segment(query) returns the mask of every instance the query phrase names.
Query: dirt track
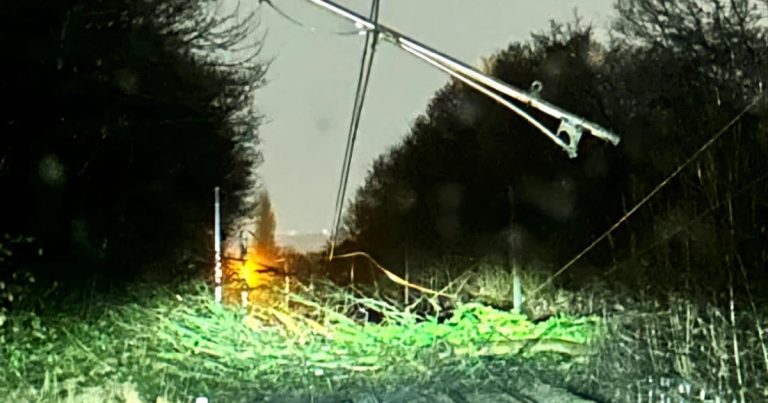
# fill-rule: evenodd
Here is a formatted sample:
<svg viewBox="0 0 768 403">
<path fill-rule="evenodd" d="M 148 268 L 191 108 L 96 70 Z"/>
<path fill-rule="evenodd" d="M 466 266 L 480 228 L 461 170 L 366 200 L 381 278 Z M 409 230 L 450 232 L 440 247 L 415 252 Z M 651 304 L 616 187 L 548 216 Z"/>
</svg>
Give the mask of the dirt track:
<svg viewBox="0 0 768 403">
<path fill-rule="evenodd" d="M 372 392 L 344 393 L 336 393 L 314 398 L 310 395 L 286 396 L 273 396 L 252 401 L 255 402 L 306 403 L 410 403 L 533 403 L 537 402 L 546 403 L 578 403 L 595 402 L 574 395 L 562 389 L 553 387 L 536 381 L 528 387 L 520 390 L 494 391 L 487 391 L 469 390 L 465 388 L 447 388 L 424 389 L 417 390 L 413 388 L 404 387 Z"/>
<path fill-rule="evenodd" d="M 426 380 L 406 382 L 378 387 L 356 387 L 348 391 L 322 392 L 311 394 L 306 392 L 288 395 L 278 395 L 262 396 L 249 401 L 253 403 L 261 402 L 288 403 L 467 403 L 580 403 L 603 401 L 581 397 L 563 388 L 550 385 L 543 381 L 540 376 L 526 365 L 503 360 L 497 360 L 473 366 L 471 370 L 448 367 L 434 369 L 435 373 Z"/>
</svg>

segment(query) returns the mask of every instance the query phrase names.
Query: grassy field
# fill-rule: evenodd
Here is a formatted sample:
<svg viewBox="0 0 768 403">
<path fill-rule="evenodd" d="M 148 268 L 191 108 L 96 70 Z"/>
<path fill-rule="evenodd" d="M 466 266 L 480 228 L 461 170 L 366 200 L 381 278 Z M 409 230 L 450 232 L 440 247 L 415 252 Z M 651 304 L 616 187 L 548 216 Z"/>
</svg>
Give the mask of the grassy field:
<svg viewBox="0 0 768 403">
<path fill-rule="evenodd" d="M 39 313 L 17 312 L 4 318 L 0 356 L 7 357 L 7 365 L 0 367 L 0 395 L 11 397 L 11 401 L 188 401 L 197 396 L 209 396 L 215 401 L 242 401 L 270 393 L 283 393 L 299 390 L 330 391 L 372 384 L 414 383 L 430 377 L 437 367 L 463 368 L 470 377 L 484 356 L 515 356 L 569 363 L 589 350 L 589 342 L 597 337 L 601 326 L 598 317 L 554 317 L 535 324 L 520 314 L 497 310 L 480 303 L 466 303 L 455 308 L 451 316 L 442 321 L 403 310 L 395 306 L 328 283 L 315 283 L 312 290 L 296 282 L 287 302 L 277 289 L 264 289 L 251 298 L 262 301 L 247 308 L 213 303 L 212 290 L 203 283 L 189 283 L 172 288 L 154 289 L 147 285 L 119 298 L 98 297 L 85 303 Z M 383 314 L 384 320 L 377 325 L 354 319 L 350 311 L 368 309 Z"/>
<path fill-rule="evenodd" d="M 429 275 L 431 285 L 457 298 L 445 312 L 438 312 L 445 303 L 415 294 L 400 303 L 390 295 L 403 295 L 401 288 L 390 285 L 391 294 L 378 287 L 337 286 L 325 281 L 301 282 L 293 280 L 286 295 L 281 279 L 250 293 L 250 304 L 245 308 L 236 303 L 240 293 L 232 292 L 233 304 L 215 304 L 210 286 L 194 281 L 163 289 L 144 284 L 121 296 L 103 295 L 38 312 L 20 311 L 4 315 L 0 327 L 0 356 L 7 364 L 0 367 L 0 394 L 11 401 L 68 402 L 186 402 L 203 395 L 214 401 L 255 401 L 267 395 L 306 391 L 318 394 L 396 384 L 429 384 L 449 373 L 481 385 L 491 372 L 504 379 L 522 366 L 546 382 L 604 401 L 763 401 L 768 398 L 768 355 L 763 334 L 767 318 L 758 304 L 724 306 L 670 296 L 666 301 L 597 286 L 574 293 L 550 286 L 527 301 L 526 315 L 498 308 L 511 298 L 509 271 L 495 264 L 472 264 L 472 269 L 454 278 L 446 267 Z M 526 290 L 534 289 L 544 278 L 528 272 L 522 281 Z M 424 305 L 436 308 L 425 314 Z"/>
</svg>

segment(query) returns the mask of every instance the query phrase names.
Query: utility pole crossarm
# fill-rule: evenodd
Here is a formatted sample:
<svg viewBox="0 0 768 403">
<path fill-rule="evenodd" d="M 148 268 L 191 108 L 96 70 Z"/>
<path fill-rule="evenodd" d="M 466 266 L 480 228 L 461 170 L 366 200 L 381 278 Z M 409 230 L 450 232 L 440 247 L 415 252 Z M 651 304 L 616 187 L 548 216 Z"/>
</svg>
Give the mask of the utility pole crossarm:
<svg viewBox="0 0 768 403">
<path fill-rule="evenodd" d="M 535 96 L 485 74 L 479 70 L 396 31 L 378 22 L 374 22 L 363 16 L 330 1 L 324 0 L 306 0 L 354 23 L 356 27 L 364 32 L 376 32 L 382 37 L 392 42 L 402 49 L 434 66 L 496 101 L 528 121 L 568 153 L 569 157 L 573 158 L 577 156 L 578 144 L 585 130 L 596 137 L 615 145 L 621 140 L 617 135 L 595 123 L 570 113 Z M 542 112 L 561 122 L 555 134 L 522 109 L 500 96 L 499 94 L 505 95 Z M 567 135 L 568 141 L 563 140 L 560 135 Z"/>
</svg>

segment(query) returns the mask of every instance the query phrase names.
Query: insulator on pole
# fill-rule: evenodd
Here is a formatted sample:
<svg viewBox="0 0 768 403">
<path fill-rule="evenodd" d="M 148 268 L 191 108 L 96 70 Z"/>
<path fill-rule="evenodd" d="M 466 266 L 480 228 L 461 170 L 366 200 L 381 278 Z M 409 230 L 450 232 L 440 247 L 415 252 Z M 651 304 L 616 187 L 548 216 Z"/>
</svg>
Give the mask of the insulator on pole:
<svg viewBox="0 0 768 403">
<path fill-rule="evenodd" d="M 486 74 L 456 59 L 402 34 L 376 21 L 371 20 L 342 6 L 326 0 L 306 0 L 354 23 L 355 27 L 363 31 L 374 31 L 407 52 L 423 60 L 467 84 L 476 90 L 493 99 L 528 121 L 564 150 L 572 158 L 577 157 L 578 145 L 584 131 L 615 146 L 621 140 L 617 135 L 595 123 L 568 112 L 539 98 L 539 93 L 542 87 L 539 81 L 534 82 L 530 92 L 523 91 Z M 560 121 L 559 129 L 554 133 L 519 107 L 500 96 L 500 94 L 512 98 L 528 107 L 536 109 Z"/>
</svg>

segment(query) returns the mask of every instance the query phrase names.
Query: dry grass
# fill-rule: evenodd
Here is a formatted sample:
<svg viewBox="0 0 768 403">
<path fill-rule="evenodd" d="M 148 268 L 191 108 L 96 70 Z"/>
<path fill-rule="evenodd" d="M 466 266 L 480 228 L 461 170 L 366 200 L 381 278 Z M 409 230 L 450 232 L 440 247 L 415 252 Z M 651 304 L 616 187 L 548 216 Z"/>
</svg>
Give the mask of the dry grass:
<svg viewBox="0 0 768 403">
<path fill-rule="evenodd" d="M 659 284 L 655 295 L 649 295 L 637 289 L 629 289 L 619 284 L 608 285 L 603 280 L 575 292 L 549 286 L 532 298 L 525 301 L 526 311 L 534 317 L 561 314 L 581 315 L 596 314 L 602 316 L 606 334 L 584 366 L 568 367 L 568 371 L 553 371 L 544 367 L 540 373 L 552 383 L 567 386 L 605 401 L 636 402 L 697 401 L 702 402 L 745 402 L 768 401 L 768 346 L 765 333 L 768 326 L 768 306 L 755 301 L 750 291 L 757 287 L 733 286 L 719 293 L 702 285 L 697 286 L 689 281 L 689 292 L 665 292 L 664 284 Z M 454 274 L 465 270 L 465 292 L 485 302 L 511 306 L 511 270 L 498 262 L 481 261 L 451 261 Z M 546 280 L 546 272 L 530 268 L 523 268 L 523 291 L 535 289 Z M 450 278 L 443 268 L 443 278 Z"/>
<path fill-rule="evenodd" d="M 581 385 L 586 390 L 609 401 L 626 402 L 665 402 L 670 401 L 715 402 L 752 402 L 768 400 L 768 361 L 767 346 L 764 334 L 768 320 L 768 312 L 747 302 L 740 303 L 733 295 L 725 302 L 677 294 L 664 297 L 639 297 L 612 293 L 611 301 L 603 297 L 605 336 L 588 364 L 566 375 L 566 382 Z"/>
<path fill-rule="evenodd" d="M 111 297 L 96 298 L 84 307 L 73 307 L 40 314 L 14 312 L 0 330 L 5 341 L 0 345 L 0 353 L 9 363 L 0 368 L 0 396 L 13 396 L 15 401 L 140 401 L 157 401 L 186 401 L 197 396 L 215 397 L 218 401 L 241 401 L 269 394 L 289 393 L 300 390 L 319 394 L 378 385 L 429 383 L 445 366 L 462 373 L 462 380 L 488 381 L 481 361 L 489 356 L 518 357 L 556 357 L 564 363 L 588 351 L 583 346 L 594 338 L 591 334 L 598 329 L 594 318 L 556 318 L 535 325 L 519 314 L 495 310 L 481 304 L 465 304 L 455 309 L 453 316 L 442 323 L 353 288 L 341 288 L 317 279 L 311 287 L 295 281 L 291 284 L 287 307 L 283 288 L 262 289 L 260 299 L 274 302 L 245 309 L 213 303 L 211 290 L 203 284 L 189 284 L 172 289 L 144 289 L 118 299 Z M 378 325 L 362 322 L 352 314 L 355 309 L 379 312 L 386 319 Z"/>
<path fill-rule="evenodd" d="M 245 310 L 212 303 L 210 289 L 202 284 L 137 292 L 131 298 L 94 300 L 86 307 L 57 310 L 56 314 L 13 314 L 2 327 L 0 353 L 10 364 L 0 369 L 0 394 L 16 401 L 180 401 L 203 395 L 231 401 L 304 389 L 320 393 L 400 383 L 423 385 L 447 375 L 470 382 L 487 383 L 491 372 L 504 379 L 500 371 L 523 371 L 548 383 L 607 401 L 628 402 L 700 401 L 705 402 L 747 402 L 768 400 L 768 349 L 764 333 L 768 320 L 768 311 L 745 291 L 730 287 L 722 298 L 672 294 L 654 297 L 641 292 L 597 285 L 577 292 L 550 287 L 524 302 L 541 322 L 536 324 L 520 314 L 489 308 L 511 304 L 511 273 L 504 265 L 489 260 L 453 261 L 442 264 L 413 281 L 455 297 L 449 300 L 413 291 L 409 293 L 387 281 L 341 287 L 315 277 L 311 284 L 292 280 L 286 289 L 280 281 L 251 298 L 262 302 Z M 543 271 L 523 270 L 523 291 L 535 289 L 547 279 Z M 587 340 L 584 329 L 599 329 L 601 338 Z M 374 314 L 382 318 L 378 326 L 365 321 Z M 436 319 L 441 309 L 451 314 L 443 322 Z M 601 317 L 599 327 L 591 315 Z"/>
</svg>

